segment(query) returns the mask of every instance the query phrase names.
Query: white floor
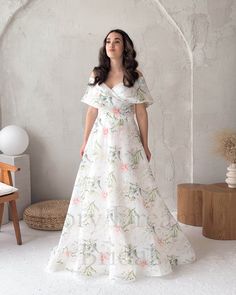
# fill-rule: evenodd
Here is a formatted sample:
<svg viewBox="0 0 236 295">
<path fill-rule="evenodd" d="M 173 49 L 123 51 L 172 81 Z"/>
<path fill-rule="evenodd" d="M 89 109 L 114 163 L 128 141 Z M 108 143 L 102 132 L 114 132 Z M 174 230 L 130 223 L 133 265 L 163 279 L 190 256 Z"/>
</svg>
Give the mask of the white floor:
<svg viewBox="0 0 236 295">
<path fill-rule="evenodd" d="M 153 294 L 196 295 L 219 295 L 236 295 L 236 241 L 221 241 L 209 239 L 202 236 L 201 231 L 201 227 L 196 227 L 180 224 L 182 228 L 192 244 L 197 254 L 197 261 L 191 264 L 178 266 L 173 273 L 164 277 L 144 278 L 132 283 L 124 284 L 111 283 L 106 278 L 102 278 L 98 281 L 90 281 L 84 282 L 78 281 L 68 273 L 58 273 L 49 274 L 44 271 L 51 248 L 56 245 L 59 239 L 60 232 L 54 232 L 34 230 L 29 228 L 22 220 L 20 223 L 23 241 L 23 245 L 19 246 L 16 243 L 12 222 L 2 226 L 0 233 L 0 295 L 36 295 L 40 294 L 45 295 L 61 294 L 65 295 L 72 294 L 87 294 L 91 295 L 96 294 L 110 294 L 114 295 L 119 294 L 142 294 L 149 295 Z"/>
</svg>

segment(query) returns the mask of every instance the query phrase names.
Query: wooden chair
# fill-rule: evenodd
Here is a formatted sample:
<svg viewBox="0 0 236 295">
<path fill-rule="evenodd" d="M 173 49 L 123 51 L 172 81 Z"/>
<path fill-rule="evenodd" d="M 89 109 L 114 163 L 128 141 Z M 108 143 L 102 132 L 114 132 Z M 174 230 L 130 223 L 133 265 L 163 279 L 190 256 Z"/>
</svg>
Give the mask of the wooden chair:
<svg viewBox="0 0 236 295">
<path fill-rule="evenodd" d="M 4 208 L 4 203 L 7 202 L 9 203 L 15 232 L 17 243 L 18 245 L 22 245 L 21 233 L 20 230 L 19 221 L 16 204 L 16 199 L 19 198 L 18 191 L 15 192 L 1 196 L 0 197 L 0 229 L 1 227 Z M 0 162 L 0 181 L 8 185 L 14 186 L 13 185 L 11 171 L 14 172 L 21 170 L 15 166 L 14 166 Z"/>
</svg>

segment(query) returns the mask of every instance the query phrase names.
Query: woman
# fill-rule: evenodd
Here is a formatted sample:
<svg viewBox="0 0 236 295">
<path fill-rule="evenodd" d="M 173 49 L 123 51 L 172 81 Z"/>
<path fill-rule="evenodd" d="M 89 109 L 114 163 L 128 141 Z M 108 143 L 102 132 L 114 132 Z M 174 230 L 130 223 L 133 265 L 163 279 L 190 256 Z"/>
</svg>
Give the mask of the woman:
<svg viewBox="0 0 236 295">
<path fill-rule="evenodd" d="M 124 31 L 117 29 L 109 32 L 105 38 L 99 54 L 99 66 L 95 67 L 90 75 L 88 87 L 81 101 L 89 105 L 86 116 L 83 145 L 80 150 L 81 160 L 64 225 L 58 246 L 53 248 L 47 267 L 47 271 L 69 270 L 75 275 L 81 277 L 92 277 L 104 274 L 114 281 L 134 281 L 138 275 L 155 276 L 165 275 L 173 271 L 173 266 L 195 261 L 195 253 L 191 245 L 160 196 L 156 182 L 149 164 L 151 153 L 148 147 L 148 117 L 146 108 L 154 102 L 142 73 L 137 69 L 138 63 L 135 59 L 136 55 L 132 40 Z"/>
</svg>

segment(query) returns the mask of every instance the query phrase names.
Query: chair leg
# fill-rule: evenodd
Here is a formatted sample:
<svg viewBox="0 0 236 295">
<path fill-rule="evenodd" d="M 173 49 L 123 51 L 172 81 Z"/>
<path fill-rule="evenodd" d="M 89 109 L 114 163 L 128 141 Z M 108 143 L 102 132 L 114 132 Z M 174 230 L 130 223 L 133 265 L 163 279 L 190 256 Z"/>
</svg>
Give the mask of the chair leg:
<svg viewBox="0 0 236 295">
<path fill-rule="evenodd" d="M 16 238 L 17 242 L 18 245 L 22 245 L 22 242 L 20 229 L 18 216 L 17 211 L 16 202 L 17 201 L 13 200 L 9 202 L 12 215 L 13 223 L 15 231 Z"/>
<path fill-rule="evenodd" d="M 2 220 L 4 209 L 4 203 L 1 203 L 0 206 L 0 229 L 1 231 Z"/>
</svg>

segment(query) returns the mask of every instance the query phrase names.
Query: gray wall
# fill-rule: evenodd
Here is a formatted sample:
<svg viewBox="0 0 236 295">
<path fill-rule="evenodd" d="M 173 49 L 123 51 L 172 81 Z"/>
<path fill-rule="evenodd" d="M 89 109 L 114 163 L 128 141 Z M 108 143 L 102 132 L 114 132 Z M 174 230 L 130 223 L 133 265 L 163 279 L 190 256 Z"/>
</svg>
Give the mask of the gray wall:
<svg viewBox="0 0 236 295">
<path fill-rule="evenodd" d="M 98 1 L 60 0 L 8 1 L 0 0 L 0 65 L 1 127 L 14 124 L 24 127 L 30 136 L 30 144 L 26 152 L 30 154 L 31 166 L 32 202 L 54 198 L 70 198 L 75 178 L 80 162 L 79 150 L 82 140 L 85 116 L 87 106 L 79 101 L 85 90 L 89 74 L 98 61 L 98 51 L 107 32 L 113 28 L 120 28 L 126 31 L 133 40 L 138 54 L 137 58 L 155 101 L 149 109 L 149 140 L 152 157 L 151 163 L 162 196 L 171 209 L 176 208 L 176 184 L 182 182 L 197 182 L 208 183 L 218 181 L 224 181 L 227 163 L 212 152 L 213 142 L 212 137 L 215 131 L 227 127 L 236 127 L 235 116 L 236 102 L 235 98 L 236 38 L 236 1 L 196 1 L 192 0 L 174 1 L 166 0 L 160 1 L 122 0 L 118 1 L 102 0 Z"/>
</svg>

